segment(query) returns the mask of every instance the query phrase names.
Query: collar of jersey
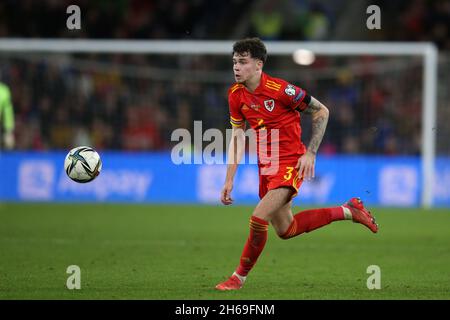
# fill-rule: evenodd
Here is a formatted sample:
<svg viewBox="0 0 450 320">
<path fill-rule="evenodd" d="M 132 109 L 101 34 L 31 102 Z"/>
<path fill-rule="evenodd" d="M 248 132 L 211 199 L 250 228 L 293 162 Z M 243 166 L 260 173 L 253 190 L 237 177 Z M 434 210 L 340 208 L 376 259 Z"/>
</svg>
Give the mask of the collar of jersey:
<svg viewBox="0 0 450 320">
<path fill-rule="evenodd" d="M 262 72 L 261 77 L 260 83 L 259 84 L 257 88 L 252 92 L 246 87 L 244 85 L 245 90 L 247 90 L 250 94 L 254 94 L 261 93 L 263 90 L 264 86 L 266 82 L 267 76 L 264 72 Z"/>
</svg>

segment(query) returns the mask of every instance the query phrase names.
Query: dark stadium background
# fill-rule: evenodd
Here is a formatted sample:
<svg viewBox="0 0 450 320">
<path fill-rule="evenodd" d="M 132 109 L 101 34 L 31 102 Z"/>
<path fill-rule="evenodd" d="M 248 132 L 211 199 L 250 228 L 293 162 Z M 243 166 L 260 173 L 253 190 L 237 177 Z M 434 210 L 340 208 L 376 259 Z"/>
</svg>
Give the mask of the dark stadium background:
<svg viewBox="0 0 450 320">
<path fill-rule="evenodd" d="M 345 188 L 357 184 L 358 195 L 367 200 L 380 224 L 380 234 L 371 235 L 359 225 L 340 223 L 287 242 L 279 240 L 271 229 L 267 246 L 246 287 L 237 293 L 217 293 L 213 285 L 228 276 L 235 266 L 248 232 L 247 221 L 256 202 L 254 166 L 242 166 L 241 186 L 235 191 L 238 203 L 231 207 L 218 206 L 221 176 L 215 166 L 195 165 L 174 166 L 170 161 L 171 133 L 180 127 L 193 132 L 194 120 L 202 120 L 203 129 L 216 128 L 223 132 L 229 127 L 226 91 L 233 82 L 230 55 L 210 56 L 104 53 L 47 54 L 21 51 L 0 51 L 0 81 L 10 87 L 15 120 L 14 149 L 5 148 L 2 131 L 0 198 L 0 299 L 8 299 L 326 299 L 449 299 L 450 278 L 449 213 L 450 198 L 449 89 L 450 67 L 450 1 L 351 1 L 347 0 L 245 1 L 125 1 L 0 1 L 0 40 L 63 39 L 174 40 L 234 40 L 255 35 L 266 41 L 314 41 L 425 42 L 434 44 L 438 50 L 437 117 L 435 130 L 438 171 L 434 206 L 421 209 L 422 118 L 423 62 L 419 57 L 337 56 L 317 56 L 314 64 L 299 67 L 288 56 L 269 56 L 266 71 L 296 83 L 329 106 L 332 113 L 317 163 L 318 182 L 305 187 L 295 203 L 297 209 L 343 203 L 352 194 Z M 79 185 L 67 179 L 62 168 L 65 154 L 76 145 L 92 145 L 101 155 L 105 171 L 91 184 Z M 410 176 L 401 171 L 382 185 L 377 169 L 391 164 L 417 168 Z M 81 8 L 81 30 L 66 29 L 66 8 L 74 3 Z M 367 266 L 380 265 L 382 276 L 380 291 L 366 288 Z M 381 30 L 366 29 L 367 6 L 374 4 L 381 8 Z M 71 265 L 81 266 L 81 290 L 66 289 L 67 269 Z M 321 191 L 330 173 L 344 176 L 343 188 L 332 188 L 326 197 Z M 303 140 L 308 141 L 309 122 L 305 119 Z M 399 195 L 411 188 L 410 197 Z M 205 181 L 199 182 L 200 171 Z"/>
</svg>

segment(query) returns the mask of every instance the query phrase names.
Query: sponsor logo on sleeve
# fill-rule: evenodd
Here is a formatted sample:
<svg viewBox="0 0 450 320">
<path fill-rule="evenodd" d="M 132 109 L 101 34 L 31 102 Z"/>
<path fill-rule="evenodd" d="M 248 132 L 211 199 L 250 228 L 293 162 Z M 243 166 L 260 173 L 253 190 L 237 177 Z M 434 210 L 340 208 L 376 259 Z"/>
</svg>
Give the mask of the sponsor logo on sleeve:
<svg viewBox="0 0 450 320">
<path fill-rule="evenodd" d="M 296 90 L 294 86 L 290 84 L 289 83 L 285 89 L 285 93 L 289 96 L 294 96 L 296 92 Z"/>
</svg>

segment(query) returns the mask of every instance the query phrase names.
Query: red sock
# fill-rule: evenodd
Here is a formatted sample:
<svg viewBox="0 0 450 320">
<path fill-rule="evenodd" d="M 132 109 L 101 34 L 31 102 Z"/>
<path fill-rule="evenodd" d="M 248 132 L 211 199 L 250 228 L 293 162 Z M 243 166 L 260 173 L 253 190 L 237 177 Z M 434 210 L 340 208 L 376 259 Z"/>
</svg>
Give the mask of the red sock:
<svg viewBox="0 0 450 320">
<path fill-rule="evenodd" d="M 312 231 L 328 224 L 334 221 L 340 220 L 344 220 L 345 216 L 342 207 L 335 207 L 331 208 L 323 208 L 303 211 L 296 214 L 291 224 L 281 238 L 288 239 L 296 236 L 302 233 Z"/>
<path fill-rule="evenodd" d="M 267 238 L 268 222 L 264 220 L 254 216 L 250 217 L 250 233 L 246 243 L 243 250 L 240 260 L 240 264 L 235 272 L 242 276 L 246 276 L 252 268 L 256 262 L 265 245 Z"/>
</svg>

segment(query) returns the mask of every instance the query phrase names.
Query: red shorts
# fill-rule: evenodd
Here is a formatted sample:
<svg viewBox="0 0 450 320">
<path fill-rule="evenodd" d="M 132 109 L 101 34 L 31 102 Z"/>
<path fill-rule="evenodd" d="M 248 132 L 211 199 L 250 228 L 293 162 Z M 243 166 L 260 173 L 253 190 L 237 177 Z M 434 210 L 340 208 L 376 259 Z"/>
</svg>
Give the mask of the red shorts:
<svg viewBox="0 0 450 320">
<path fill-rule="evenodd" d="M 292 161 L 288 162 L 284 162 L 280 163 L 277 171 L 272 174 L 264 175 L 264 172 L 262 168 L 259 168 L 259 196 L 261 200 L 269 190 L 275 189 L 281 187 L 290 187 L 295 191 L 292 198 L 296 196 L 301 185 L 304 179 L 299 178 L 299 174 L 298 169 L 295 168 L 297 161 L 293 162 Z"/>
</svg>

